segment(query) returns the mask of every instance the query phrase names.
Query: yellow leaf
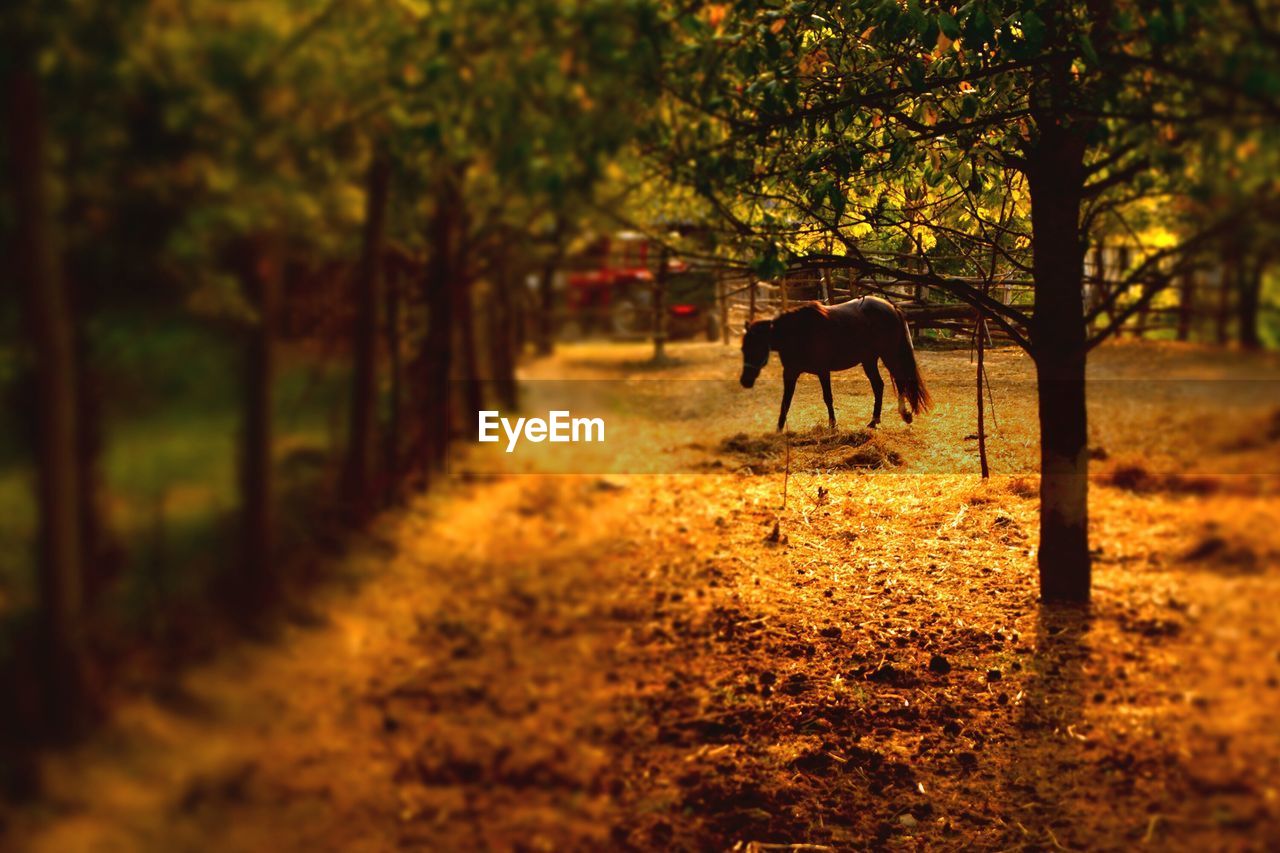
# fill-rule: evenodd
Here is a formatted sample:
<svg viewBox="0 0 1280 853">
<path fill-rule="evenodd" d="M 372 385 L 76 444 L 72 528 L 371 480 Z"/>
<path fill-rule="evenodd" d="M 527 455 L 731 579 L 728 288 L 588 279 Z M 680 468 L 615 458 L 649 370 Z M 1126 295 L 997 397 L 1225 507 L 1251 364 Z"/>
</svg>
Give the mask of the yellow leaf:
<svg viewBox="0 0 1280 853">
<path fill-rule="evenodd" d="M 417 0 L 398 0 L 400 6 L 416 20 L 421 20 L 427 16 L 428 10 L 426 4 Z"/>
</svg>

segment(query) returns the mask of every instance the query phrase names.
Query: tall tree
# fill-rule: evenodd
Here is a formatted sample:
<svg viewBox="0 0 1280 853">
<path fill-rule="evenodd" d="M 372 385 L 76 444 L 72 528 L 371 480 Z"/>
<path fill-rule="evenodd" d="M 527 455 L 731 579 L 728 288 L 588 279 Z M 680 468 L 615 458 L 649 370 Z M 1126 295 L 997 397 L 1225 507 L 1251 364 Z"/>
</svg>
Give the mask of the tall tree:
<svg viewBox="0 0 1280 853">
<path fill-rule="evenodd" d="M 348 441 L 341 488 L 341 499 L 356 520 L 363 519 L 372 507 L 377 422 L 379 317 L 382 302 L 386 221 L 391 168 L 386 152 L 379 147 L 371 156 L 366 187 L 366 209 L 361 254 L 352 284 L 355 308 L 352 339 L 353 365 Z"/>
<path fill-rule="evenodd" d="M 1084 602 L 1090 594 L 1085 386 L 1086 353 L 1154 298 L 1188 259 L 1230 224 L 1237 211 L 1223 211 L 1211 221 L 1184 222 L 1171 246 L 1148 246 L 1101 304 L 1084 309 L 1082 265 L 1090 234 L 1110 221 L 1123 221 L 1154 195 L 1173 198 L 1188 191 L 1188 157 L 1220 139 L 1258 131 L 1275 116 L 1276 64 L 1239 9 L 1218 10 L 1193 0 L 1143 6 L 1112 0 L 1070 3 L 993 0 L 956 7 L 873 2 L 739 2 L 685 6 L 677 20 L 682 36 L 662 76 L 673 118 L 656 128 L 648 147 L 652 156 L 709 200 L 733 234 L 757 244 L 758 269 L 772 275 L 789 263 L 849 267 L 863 274 L 931 285 L 975 306 L 1033 355 L 1040 384 L 1041 450 L 1041 593 L 1045 601 Z M 975 260 L 993 251 L 1012 269 L 1030 272 L 1036 288 L 1032 310 L 1004 304 L 973 286 Z M 1012 192 L 1021 217 L 995 240 L 987 227 L 1000 200 Z M 839 248 L 832 254 L 821 248 L 829 236 Z M 1114 324 L 1096 322 L 1114 310 Z"/>
<path fill-rule="evenodd" d="M 63 276 L 54 207 L 50 194 L 49 147 L 42 84 L 35 72 L 34 54 L 26 51 L 7 60 L 3 81 L 7 123 L 9 179 L 16 222 L 12 249 L 21 296 L 23 323 L 34 362 L 39 536 L 38 553 L 39 627 L 36 652 L 41 659 L 42 696 L 41 712 L 56 734 L 72 734 L 84 720 L 87 702 L 84 632 L 80 481 L 78 476 L 77 377 L 74 349 L 74 323 Z"/>
<path fill-rule="evenodd" d="M 277 333 L 281 281 L 280 259 L 278 241 L 265 237 L 239 240 L 234 249 L 242 286 L 254 316 L 244 327 L 241 385 L 243 401 L 239 454 L 240 554 L 232 579 L 231 601 L 240 617 L 249 622 L 278 599 L 280 578 L 276 561 L 276 497 L 274 455 L 274 385 L 277 357 Z"/>
</svg>

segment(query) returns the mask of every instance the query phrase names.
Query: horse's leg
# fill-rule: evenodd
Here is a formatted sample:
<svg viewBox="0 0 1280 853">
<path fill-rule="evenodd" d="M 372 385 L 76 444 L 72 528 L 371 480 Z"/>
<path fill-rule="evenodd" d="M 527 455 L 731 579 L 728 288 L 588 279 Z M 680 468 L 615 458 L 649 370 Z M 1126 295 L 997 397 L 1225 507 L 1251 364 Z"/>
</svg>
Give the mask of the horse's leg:
<svg viewBox="0 0 1280 853">
<path fill-rule="evenodd" d="M 829 416 L 829 428 L 834 430 L 836 426 L 836 421 L 833 404 L 833 398 L 830 372 L 823 372 L 818 374 Z"/>
<path fill-rule="evenodd" d="M 799 376 L 799 372 L 784 371 L 784 389 L 777 429 L 781 432 L 785 425 L 788 411 L 791 404 L 797 380 Z"/>
<path fill-rule="evenodd" d="M 873 416 L 868 428 L 876 428 L 880 422 L 881 416 L 884 386 L 884 382 L 878 368 L 877 361 L 875 357 L 863 362 L 863 369 L 871 385 L 874 396 L 874 403 Z"/>
</svg>

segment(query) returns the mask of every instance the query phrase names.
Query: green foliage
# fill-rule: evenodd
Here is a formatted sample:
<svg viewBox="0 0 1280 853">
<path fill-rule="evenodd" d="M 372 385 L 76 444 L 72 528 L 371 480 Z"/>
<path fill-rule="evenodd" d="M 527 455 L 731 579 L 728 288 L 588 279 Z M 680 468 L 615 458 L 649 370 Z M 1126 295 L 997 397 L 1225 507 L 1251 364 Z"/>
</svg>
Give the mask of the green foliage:
<svg viewBox="0 0 1280 853">
<path fill-rule="evenodd" d="M 1086 178 L 1082 225 L 1091 237 L 1151 227 L 1158 200 L 1216 194 L 1216 209 L 1162 205 L 1161 234 L 1177 233 L 1195 250 L 1198 234 L 1241 210 L 1208 185 L 1232 171 L 1246 171 L 1253 185 L 1236 198 L 1276 195 L 1272 169 L 1250 167 L 1234 151 L 1246 139 L 1275 148 L 1277 63 L 1274 32 L 1261 29 L 1240 9 L 1182 0 L 1142 6 L 1000 0 L 941 7 L 916 1 L 768 3 L 741 0 L 687 8 L 664 75 L 672 100 L 654 162 L 711 201 L 735 234 L 753 239 L 762 258 L 773 245 L 800 259 L 832 240 L 850 257 L 875 254 L 892 270 L 911 272 L 956 256 L 966 259 L 954 271 L 981 278 L 995 262 L 1010 270 L 1029 264 L 1031 199 L 1025 188 L 1029 161 L 1062 135 L 1084 139 Z"/>
<path fill-rule="evenodd" d="M 62 9 L 25 2 L 4 29 L 29 47 L 47 85 L 53 148 L 64 207 L 87 214 L 68 218 L 67 249 L 119 301 L 142 284 L 172 300 L 193 297 L 202 312 L 242 319 L 248 315 L 227 264 L 227 248 L 241 236 L 268 236 L 292 252 L 312 257 L 354 256 L 363 208 L 363 177 L 375 146 L 389 149 L 397 165 L 398 213 L 391 222 L 393 237 L 409 244 L 420 240 L 422 200 L 443 174 L 460 176 L 479 231 L 507 227 L 534 234 L 549 210 L 579 207 L 589 198 L 609 158 L 630 139 L 648 100 L 662 34 L 656 8 L 646 1 L 481 0 L 437 3 L 330 0 L 322 4 L 283 0 L 239 5 L 199 0 L 180 4 L 66 4 Z"/>
<path fill-rule="evenodd" d="M 102 471 L 108 524 L 130 552 L 129 597 L 143 613 L 152 596 L 195 587 L 231 561 L 235 535 L 225 528 L 237 500 L 236 449 L 243 405 L 242 338 L 229 333 L 257 319 L 236 250 L 244 237 L 279 249 L 287 264 L 311 268 L 357 257 L 365 209 L 364 180 L 374 153 L 388 154 L 394 166 L 388 236 L 420 257 L 429 247 L 423 230 L 441 182 L 457 183 L 465 272 L 476 273 L 497 246 L 520 258 L 534 257 L 549 223 L 571 219 L 588 206 L 651 104 L 664 29 L 655 4 L 641 0 L 397 0 L 292 0 L 93 3 L 20 1 L 0 22 L 0 74 L 30 70 L 39 76 L 47 112 L 49 168 L 67 280 L 92 355 L 94 387 L 102 391 Z M 341 443 L 347 371 L 311 358 L 283 364 L 275 386 L 277 440 L 285 503 L 333 490 L 318 480 Z M 7 407 L 0 434 L 0 550 L 17 555 L 0 576 L 0 613 L 28 594 L 35 523 L 26 440 L 12 398 L 25 370 L 23 353 L 5 339 L 0 351 L 0 389 Z M 0 238 L 7 238 L 18 215 L 5 195 L 0 210 Z M 4 293 L 0 329 L 16 327 L 17 312 Z M 306 277 L 291 274 L 289 299 L 305 299 Z M 2 127 L 0 152 L 7 152 L 10 128 Z"/>
</svg>

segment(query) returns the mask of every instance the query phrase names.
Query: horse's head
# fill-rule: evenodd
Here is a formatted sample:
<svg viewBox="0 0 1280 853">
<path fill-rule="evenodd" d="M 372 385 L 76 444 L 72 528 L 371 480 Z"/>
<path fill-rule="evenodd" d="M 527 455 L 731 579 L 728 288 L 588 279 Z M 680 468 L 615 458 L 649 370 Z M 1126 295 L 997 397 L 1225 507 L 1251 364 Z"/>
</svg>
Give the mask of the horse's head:
<svg viewBox="0 0 1280 853">
<path fill-rule="evenodd" d="M 761 320 L 750 324 L 745 329 L 742 341 L 743 367 L 740 381 L 743 388 L 751 388 L 768 360 L 770 352 L 773 320 Z"/>
</svg>

